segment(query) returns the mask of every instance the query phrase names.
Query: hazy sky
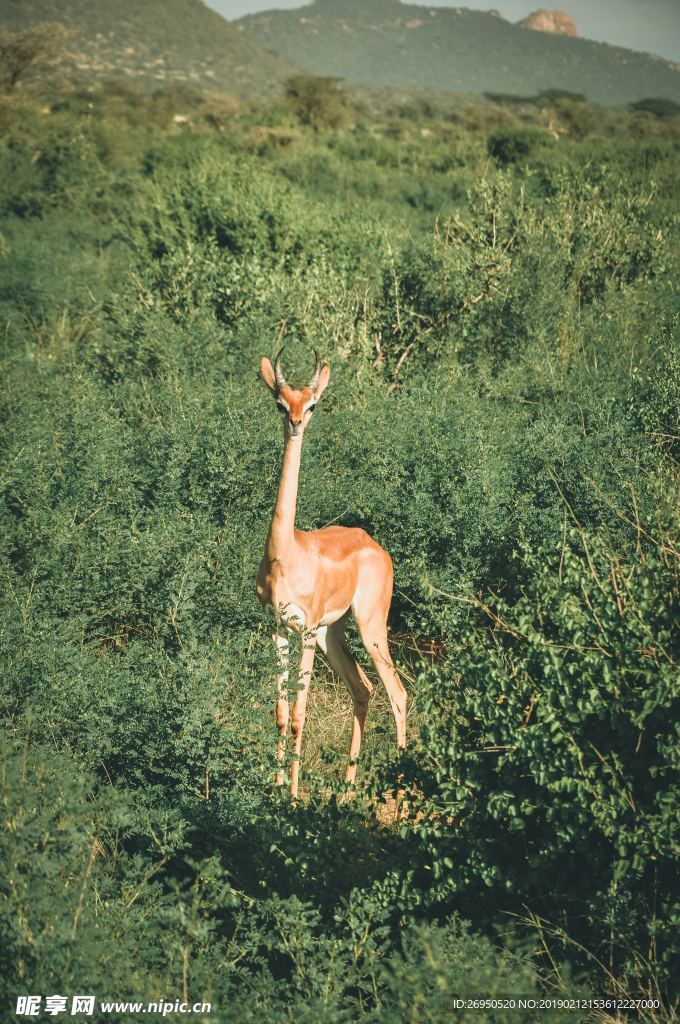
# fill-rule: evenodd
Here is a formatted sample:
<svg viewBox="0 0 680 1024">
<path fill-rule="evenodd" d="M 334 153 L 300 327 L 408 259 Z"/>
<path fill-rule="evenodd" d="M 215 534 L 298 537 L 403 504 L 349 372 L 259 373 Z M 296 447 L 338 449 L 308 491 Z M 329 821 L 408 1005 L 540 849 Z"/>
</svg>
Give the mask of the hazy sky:
<svg viewBox="0 0 680 1024">
<path fill-rule="evenodd" d="M 532 11 L 541 8 L 564 10 L 575 18 L 580 36 L 658 54 L 680 63 L 680 0 L 457 0 L 448 3 L 443 0 L 437 0 L 424 6 L 461 6 L 483 10 L 495 8 L 511 21 L 516 21 Z M 306 6 L 305 0 L 204 0 L 227 18 L 235 19 L 245 14 L 271 9 L 288 9 Z"/>
</svg>

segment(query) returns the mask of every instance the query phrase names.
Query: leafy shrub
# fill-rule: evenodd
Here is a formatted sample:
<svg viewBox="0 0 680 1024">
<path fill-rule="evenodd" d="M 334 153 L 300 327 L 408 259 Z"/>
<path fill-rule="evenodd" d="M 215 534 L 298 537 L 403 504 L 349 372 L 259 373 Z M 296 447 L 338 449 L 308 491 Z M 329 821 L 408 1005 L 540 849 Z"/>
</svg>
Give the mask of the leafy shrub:
<svg viewBox="0 0 680 1024">
<path fill-rule="evenodd" d="M 539 97 L 553 103 L 557 103 L 564 101 L 581 104 L 586 102 L 586 96 L 582 93 L 559 88 L 551 88 L 540 91 Z"/>
<path fill-rule="evenodd" d="M 516 128 L 499 132 L 489 137 L 488 148 L 489 155 L 495 158 L 503 166 L 520 163 L 526 163 L 527 159 L 534 153 L 538 144 L 543 142 L 544 138 L 534 129 L 524 128 L 526 129 Z"/>
<path fill-rule="evenodd" d="M 301 123 L 310 126 L 316 130 L 323 129 L 334 129 L 340 126 L 347 115 L 347 105 L 339 86 L 341 79 L 329 76 L 294 75 L 288 78 L 285 83 L 286 95 L 295 114 Z"/>
<path fill-rule="evenodd" d="M 652 97 L 642 99 L 635 102 L 630 105 L 631 110 L 637 111 L 645 113 L 649 113 L 659 118 L 670 118 L 677 117 L 680 112 L 680 105 L 669 99 Z"/>
<path fill-rule="evenodd" d="M 560 551 L 524 550 L 527 583 L 513 602 L 493 595 L 477 601 L 486 621 L 463 635 L 450 654 L 450 668 L 429 673 L 422 681 L 423 721 L 420 743 L 413 756 L 414 823 L 438 897 L 477 892 L 481 883 L 492 891 L 494 900 L 507 904 L 518 891 L 533 912 L 559 925 L 562 933 L 627 977 L 646 976 L 649 968 L 638 951 L 651 948 L 656 971 L 670 980 L 671 964 L 678 953 L 677 866 L 673 850 L 677 847 L 678 689 L 677 641 L 678 589 L 677 559 L 672 536 L 651 545 L 643 538 L 638 559 L 614 552 L 602 537 L 571 530 Z"/>
<path fill-rule="evenodd" d="M 648 196 L 642 191 L 623 200 L 612 192 L 615 180 L 599 169 L 588 176 L 565 170 L 546 173 L 541 203 L 526 202 L 509 172 L 498 176 L 493 184 L 484 183 L 469 192 L 469 216 L 456 216 L 444 224 L 427 245 L 417 241 L 405 249 L 401 259 L 387 264 L 383 276 L 381 353 L 394 373 L 405 368 L 471 363 L 481 357 L 500 367 L 539 340 L 543 350 L 548 345 L 559 360 L 570 362 L 570 346 L 560 349 L 567 338 L 583 335 L 585 309 L 603 301 L 606 294 L 657 275 L 665 279 L 672 259 L 664 239 L 649 230 Z"/>
<path fill-rule="evenodd" d="M 631 390 L 630 401 L 636 418 L 649 435 L 654 438 L 662 449 L 670 454 L 677 454 L 680 440 L 677 435 L 677 425 L 680 420 L 680 347 L 672 334 L 664 336 L 662 340 L 663 347 L 658 366 L 653 373 L 641 371 L 637 366 L 634 370 L 633 386 Z"/>
<path fill-rule="evenodd" d="M 1 997 L 8 1002 L 28 986 L 43 992 L 93 991 L 100 998 L 163 999 L 177 990 L 177 977 L 183 978 L 184 998 L 211 1003 L 226 1020 L 254 1019 L 264 1012 L 295 1020 L 345 1021 L 351 1013 L 376 1021 L 405 1019 L 413 1003 L 425 1006 L 426 1019 L 437 1020 L 446 1015 L 452 999 L 501 989 L 508 995 L 536 993 L 536 978 L 529 964 L 516 955 L 501 960 L 490 941 L 473 936 L 455 916 L 438 924 L 407 924 L 396 938 L 392 910 L 370 886 L 339 901 L 335 892 L 327 916 L 303 897 L 307 887 L 297 870 L 295 887 L 303 896 L 261 891 L 252 896 L 239 890 L 221 854 L 201 855 L 189 823 L 169 808 L 161 809 L 111 790 L 99 792 L 91 779 L 76 770 L 68 757 L 34 744 L 30 750 L 12 743 L 3 750 L 2 772 L 3 824 L 0 841 L 5 866 L 0 907 L 3 936 Z M 510 1022 L 509 1013 L 474 1011 L 474 1021 Z M 204 835 L 210 824 L 205 818 L 199 826 Z"/>
</svg>

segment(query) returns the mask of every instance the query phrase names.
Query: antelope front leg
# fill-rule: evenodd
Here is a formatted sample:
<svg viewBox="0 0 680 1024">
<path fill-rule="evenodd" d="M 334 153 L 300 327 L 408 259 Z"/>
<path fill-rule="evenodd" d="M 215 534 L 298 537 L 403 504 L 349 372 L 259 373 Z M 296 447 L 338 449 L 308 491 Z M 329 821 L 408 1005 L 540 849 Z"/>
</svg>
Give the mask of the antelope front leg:
<svg viewBox="0 0 680 1024">
<path fill-rule="evenodd" d="M 277 768 L 275 780 L 276 785 L 282 785 L 284 781 L 283 767 L 286 737 L 289 715 L 289 703 L 287 697 L 287 687 L 289 675 L 288 666 L 289 658 L 287 637 L 274 633 L 273 637 L 277 650 L 277 658 L 279 670 L 277 676 L 277 692 L 278 696 L 276 710 L 276 718 L 279 735 L 277 745 Z"/>
<path fill-rule="evenodd" d="M 307 631 L 302 634 L 301 643 L 302 650 L 300 663 L 299 688 L 292 710 L 291 721 L 291 728 L 294 744 L 294 750 L 291 768 L 291 796 L 297 798 L 302 737 L 306 713 L 307 699 L 315 655 L 317 639 L 316 631 Z"/>
</svg>

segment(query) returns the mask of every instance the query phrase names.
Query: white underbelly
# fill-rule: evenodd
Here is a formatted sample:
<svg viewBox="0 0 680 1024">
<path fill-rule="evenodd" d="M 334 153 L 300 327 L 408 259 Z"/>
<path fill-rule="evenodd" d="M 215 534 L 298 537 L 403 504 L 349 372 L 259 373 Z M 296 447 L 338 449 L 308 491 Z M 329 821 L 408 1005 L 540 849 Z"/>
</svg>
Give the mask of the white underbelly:
<svg viewBox="0 0 680 1024">
<path fill-rule="evenodd" d="M 321 619 L 319 623 L 320 626 L 328 626 L 339 620 L 346 612 L 348 608 L 344 608 L 339 610 L 327 612 Z"/>
<path fill-rule="evenodd" d="M 291 602 L 286 604 L 279 604 L 278 610 L 271 605 L 266 606 L 268 610 L 273 612 L 280 624 L 287 629 L 296 632 L 303 631 L 307 627 L 305 611 Z M 336 622 L 346 614 L 347 608 L 329 611 L 321 619 L 318 624 L 319 627 L 326 627 Z"/>
</svg>

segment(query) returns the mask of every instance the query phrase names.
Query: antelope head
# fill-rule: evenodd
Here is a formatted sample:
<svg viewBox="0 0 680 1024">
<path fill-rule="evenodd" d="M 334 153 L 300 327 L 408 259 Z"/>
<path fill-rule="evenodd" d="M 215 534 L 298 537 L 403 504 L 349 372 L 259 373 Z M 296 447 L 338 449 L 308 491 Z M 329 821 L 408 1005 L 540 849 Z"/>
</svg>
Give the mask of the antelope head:
<svg viewBox="0 0 680 1024">
<path fill-rule="evenodd" d="M 315 367 L 309 383 L 301 389 L 295 389 L 287 383 L 281 365 L 282 348 L 277 354 L 273 363 L 265 355 L 261 360 L 261 374 L 264 382 L 275 398 L 277 408 L 283 419 L 285 437 L 296 437 L 302 434 L 310 419 L 313 411 L 328 383 L 331 370 L 326 362 L 322 365 L 317 351 L 315 350 Z"/>
</svg>

